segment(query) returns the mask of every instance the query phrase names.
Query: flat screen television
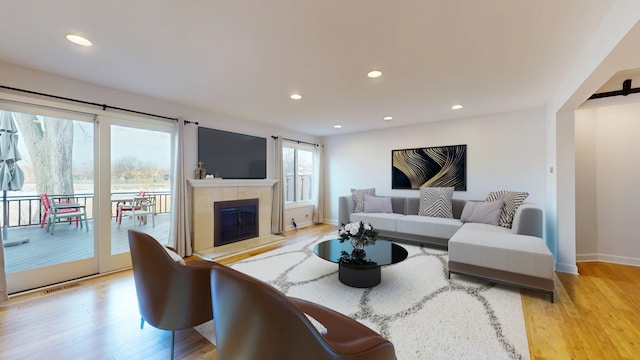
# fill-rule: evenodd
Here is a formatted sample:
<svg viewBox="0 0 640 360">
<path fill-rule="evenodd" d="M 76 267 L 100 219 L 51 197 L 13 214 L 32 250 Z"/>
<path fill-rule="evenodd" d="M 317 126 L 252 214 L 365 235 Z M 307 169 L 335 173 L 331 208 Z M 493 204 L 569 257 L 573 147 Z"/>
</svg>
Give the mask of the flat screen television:
<svg viewBox="0 0 640 360">
<path fill-rule="evenodd" d="M 198 160 L 204 162 L 203 167 L 206 171 L 207 175 L 212 175 L 226 179 L 266 179 L 267 157 L 266 138 L 208 128 L 204 127 L 198 127 Z"/>
</svg>

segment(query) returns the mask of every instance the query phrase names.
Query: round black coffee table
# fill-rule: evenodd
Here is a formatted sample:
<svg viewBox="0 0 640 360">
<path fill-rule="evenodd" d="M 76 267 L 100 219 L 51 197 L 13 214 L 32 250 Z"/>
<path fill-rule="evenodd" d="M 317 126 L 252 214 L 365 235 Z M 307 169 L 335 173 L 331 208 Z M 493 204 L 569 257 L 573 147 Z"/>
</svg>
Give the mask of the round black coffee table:
<svg viewBox="0 0 640 360">
<path fill-rule="evenodd" d="M 407 250 L 401 246 L 386 240 L 377 240 L 371 244 L 367 244 L 363 250 L 355 250 L 349 241 L 345 241 L 341 243 L 339 239 L 334 239 L 319 243 L 314 249 L 314 253 L 321 258 L 331 262 L 339 264 L 339 279 L 343 284 L 354 287 L 363 288 L 373 287 L 377 285 L 381 282 L 381 266 L 398 263 L 406 259 L 408 255 Z"/>
</svg>

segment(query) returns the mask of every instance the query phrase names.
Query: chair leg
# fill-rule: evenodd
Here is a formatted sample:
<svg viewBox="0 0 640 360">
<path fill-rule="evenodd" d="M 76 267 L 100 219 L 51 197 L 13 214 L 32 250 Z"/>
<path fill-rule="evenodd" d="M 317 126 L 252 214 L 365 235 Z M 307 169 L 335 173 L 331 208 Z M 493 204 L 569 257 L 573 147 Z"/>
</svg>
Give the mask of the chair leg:
<svg viewBox="0 0 640 360">
<path fill-rule="evenodd" d="M 43 215 L 40 225 L 41 228 L 43 228 L 46 221 L 48 221 L 48 216 L 49 218 L 48 214 L 49 216 L 48 212 L 45 212 Z M 48 232 L 48 229 L 47 230 Z"/>
<path fill-rule="evenodd" d="M 50 225 L 49 230 L 51 235 L 54 235 L 54 231 L 56 219 L 55 213 L 54 212 L 53 216 L 49 217 L 49 221 Z"/>
<path fill-rule="evenodd" d="M 174 358 L 175 339 L 175 330 L 172 330 L 171 350 L 171 359 L 173 360 Z"/>
</svg>

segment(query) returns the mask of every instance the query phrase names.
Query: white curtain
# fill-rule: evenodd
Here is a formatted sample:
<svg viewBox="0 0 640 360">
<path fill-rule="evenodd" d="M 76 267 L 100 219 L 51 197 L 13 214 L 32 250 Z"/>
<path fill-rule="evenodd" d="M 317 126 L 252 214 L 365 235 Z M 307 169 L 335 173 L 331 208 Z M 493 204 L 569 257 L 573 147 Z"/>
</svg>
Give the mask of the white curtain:
<svg viewBox="0 0 640 360">
<path fill-rule="evenodd" d="M 323 212 L 324 214 L 324 179 L 323 170 L 324 166 L 323 161 L 323 145 L 319 145 L 315 147 L 314 157 L 314 165 L 315 169 L 314 173 L 316 174 L 314 181 L 315 182 L 314 186 L 316 203 L 315 204 L 313 216 L 313 222 L 317 224 L 324 222 Z"/>
<path fill-rule="evenodd" d="M 274 176 L 277 181 L 274 187 L 272 203 L 272 233 L 277 234 L 284 232 L 284 185 L 283 162 L 283 140 L 281 136 L 279 136 L 275 139 L 274 164 Z"/>
<path fill-rule="evenodd" d="M 173 171 L 172 188 L 171 217 L 170 240 L 179 255 L 183 257 L 193 255 L 190 232 L 189 202 L 187 180 L 185 175 L 184 146 L 184 131 L 185 123 L 184 119 L 179 118 L 176 124 L 174 135 Z"/>
<path fill-rule="evenodd" d="M 2 235 L 0 231 L 0 303 L 1 302 L 8 300 L 7 283 L 5 267 L 4 252 L 4 248 L 1 244 L 2 244 Z"/>
</svg>

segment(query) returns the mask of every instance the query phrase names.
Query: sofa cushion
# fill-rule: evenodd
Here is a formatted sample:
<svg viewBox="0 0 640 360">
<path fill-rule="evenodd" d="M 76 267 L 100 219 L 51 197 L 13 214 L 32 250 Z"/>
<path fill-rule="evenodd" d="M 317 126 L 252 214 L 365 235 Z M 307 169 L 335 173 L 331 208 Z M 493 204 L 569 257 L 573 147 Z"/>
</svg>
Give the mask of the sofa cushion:
<svg viewBox="0 0 640 360">
<path fill-rule="evenodd" d="M 464 224 L 458 219 L 445 218 L 414 215 L 407 215 L 396 220 L 396 226 L 397 232 L 427 236 L 437 238 L 449 239 Z"/>
<path fill-rule="evenodd" d="M 462 222 L 484 223 L 494 225 L 499 225 L 499 221 L 503 205 L 503 201 L 501 199 L 491 202 L 467 201 L 460 218 Z"/>
<path fill-rule="evenodd" d="M 365 194 L 364 197 L 364 213 L 393 213 L 391 198 L 387 197 L 382 197 L 372 196 Z"/>
<path fill-rule="evenodd" d="M 391 213 L 366 213 L 354 213 L 350 214 L 350 222 L 357 222 L 362 221 L 365 223 L 370 223 L 375 230 L 396 231 L 396 220 L 405 216 L 406 215 L 401 214 Z"/>
<path fill-rule="evenodd" d="M 500 233 L 511 234 L 512 232 L 511 230 L 497 225 L 493 225 L 481 223 L 463 223 L 465 224 L 461 227 L 467 230 L 483 231 L 490 232 L 495 232 Z"/>
<path fill-rule="evenodd" d="M 499 199 L 502 199 L 504 203 L 500 217 L 500 221 L 499 225 L 507 228 L 511 228 L 513 220 L 515 213 L 518 208 L 524 201 L 529 194 L 526 192 L 516 192 L 503 190 L 501 191 L 490 192 L 485 201 L 495 201 Z"/>
<path fill-rule="evenodd" d="M 452 198 L 454 187 L 420 187 L 420 201 L 418 215 L 425 216 L 445 218 L 453 218 L 452 205 Z"/>
<path fill-rule="evenodd" d="M 366 194 L 371 196 L 375 196 L 375 188 L 361 189 L 353 189 L 352 187 L 351 192 L 354 205 L 354 212 L 358 213 L 360 212 L 364 212 L 364 195 Z"/>
<path fill-rule="evenodd" d="M 549 279 L 553 278 L 554 265 L 553 256 L 547 247 L 543 239 L 532 236 L 514 234 L 509 232 L 476 230 L 466 225 L 477 225 L 475 224 L 466 224 L 448 241 L 449 260 L 472 265 L 544 278 Z"/>
</svg>

